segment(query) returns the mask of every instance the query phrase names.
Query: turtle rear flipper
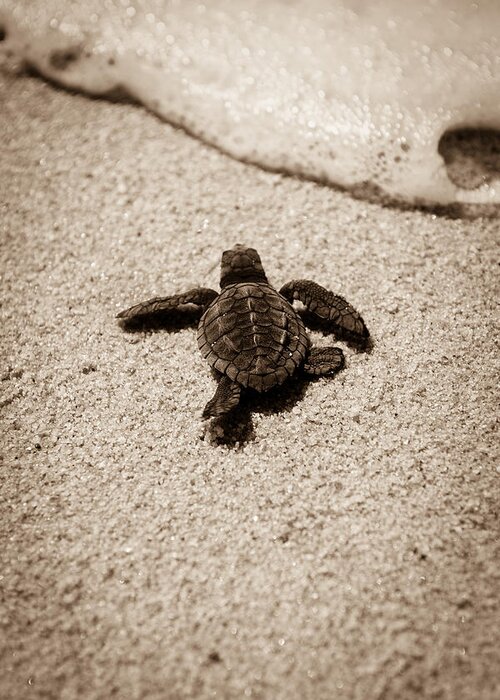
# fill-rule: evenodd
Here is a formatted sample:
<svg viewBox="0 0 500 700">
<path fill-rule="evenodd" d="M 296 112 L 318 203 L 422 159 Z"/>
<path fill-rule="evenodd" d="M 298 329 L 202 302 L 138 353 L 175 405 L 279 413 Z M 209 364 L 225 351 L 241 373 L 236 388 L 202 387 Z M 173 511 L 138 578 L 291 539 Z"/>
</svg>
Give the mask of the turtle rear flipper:
<svg viewBox="0 0 500 700">
<path fill-rule="evenodd" d="M 320 376 L 332 375 L 338 372 L 344 367 L 345 361 L 343 353 L 341 349 L 336 347 L 327 347 L 321 348 L 317 347 L 311 349 L 305 362 L 303 368 L 306 373 L 311 375 Z"/>
<path fill-rule="evenodd" d="M 137 304 L 117 314 L 117 318 L 123 320 L 128 321 L 150 316 L 170 310 L 177 310 L 181 307 L 188 305 L 196 305 L 205 309 L 218 295 L 216 291 L 209 288 L 200 287 L 190 290 L 185 293 L 166 297 L 155 297 Z"/>
<path fill-rule="evenodd" d="M 216 417 L 225 414 L 238 405 L 240 399 L 241 387 L 239 384 L 233 381 L 227 375 L 222 375 L 220 379 L 215 393 L 212 399 L 206 405 L 202 415 L 203 418 Z"/>
</svg>

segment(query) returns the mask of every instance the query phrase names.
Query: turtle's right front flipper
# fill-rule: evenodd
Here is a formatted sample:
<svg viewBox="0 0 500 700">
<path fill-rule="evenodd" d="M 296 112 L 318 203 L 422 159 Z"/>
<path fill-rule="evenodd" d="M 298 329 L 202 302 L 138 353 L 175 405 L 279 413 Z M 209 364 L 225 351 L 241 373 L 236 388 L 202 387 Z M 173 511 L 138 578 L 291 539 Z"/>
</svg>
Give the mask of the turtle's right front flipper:
<svg viewBox="0 0 500 700">
<path fill-rule="evenodd" d="M 292 305 L 294 300 L 298 300 L 304 304 L 310 312 L 323 321 L 330 322 L 334 328 L 344 331 L 361 340 L 367 340 L 370 334 L 360 314 L 341 296 L 336 294 L 309 280 L 294 280 L 281 287 L 280 292 Z"/>
<path fill-rule="evenodd" d="M 117 314 L 117 318 L 126 321 L 136 320 L 145 317 L 150 317 L 154 314 L 172 310 L 178 310 L 187 305 L 195 305 L 205 309 L 218 295 L 217 291 L 207 288 L 200 287 L 188 291 L 184 293 L 166 297 L 156 297 L 139 303 Z"/>
</svg>

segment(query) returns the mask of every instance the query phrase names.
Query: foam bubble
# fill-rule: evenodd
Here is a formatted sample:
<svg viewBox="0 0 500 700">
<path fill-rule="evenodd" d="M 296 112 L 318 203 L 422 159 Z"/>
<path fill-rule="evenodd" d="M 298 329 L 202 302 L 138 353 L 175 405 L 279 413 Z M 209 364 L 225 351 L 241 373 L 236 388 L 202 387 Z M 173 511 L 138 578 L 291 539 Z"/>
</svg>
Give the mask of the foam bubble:
<svg viewBox="0 0 500 700">
<path fill-rule="evenodd" d="M 467 3 L 456 0 L 422 0 L 418 3 L 384 2 L 361 3 L 356 0 L 305 0 L 301 3 L 277 0 L 212 0 L 207 5 L 187 0 L 89 0 L 84 3 L 56 0 L 34 3 L 29 0 L 0 0 L 1 50 L 35 67 L 39 72 L 60 84 L 99 95 L 121 89 L 167 120 L 177 124 L 240 159 L 368 193 L 378 192 L 399 200 L 446 204 L 460 202 L 500 204 L 500 181 L 492 170 L 468 187 L 451 180 L 438 145 L 444 133 L 457 129 L 500 130 L 500 4 L 495 0 Z"/>
</svg>

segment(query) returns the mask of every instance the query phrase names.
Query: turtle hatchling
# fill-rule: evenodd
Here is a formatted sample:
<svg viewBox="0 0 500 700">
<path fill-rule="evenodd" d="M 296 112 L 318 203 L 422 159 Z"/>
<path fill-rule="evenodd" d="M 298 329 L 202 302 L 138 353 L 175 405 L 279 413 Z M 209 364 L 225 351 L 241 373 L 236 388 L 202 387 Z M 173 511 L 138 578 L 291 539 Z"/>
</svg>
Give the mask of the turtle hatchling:
<svg viewBox="0 0 500 700">
<path fill-rule="evenodd" d="M 343 367 L 344 357 L 341 349 L 336 347 L 312 347 L 302 319 L 292 305 L 295 300 L 301 301 L 312 315 L 330 325 L 331 329 L 341 331 L 359 342 L 367 342 L 369 333 L 361 316 L 345 299 L 309 280 L 294 280 L 284 285 L 278 292 L 268 281 L 259 256 L 255 249 L 238 244 L 223 253 L 221 265 L 220 293 L 209 288 L 199 287 L 177 295 L 149 299 L 119 313 L 117 318 L 129 322 L 154 315 L 195 305 L 203 311 L 198 327 L 197 338 L 200 351 L 216 374 L 218 383 L 214 396 L 207 404 L 203 412 L 203 418 L 216 417 L 227 413 L 239 403 L 241 391 L 247 387 L 262 393 L 300 372 L 315 376 L 332 375 Z"/>
</svg>

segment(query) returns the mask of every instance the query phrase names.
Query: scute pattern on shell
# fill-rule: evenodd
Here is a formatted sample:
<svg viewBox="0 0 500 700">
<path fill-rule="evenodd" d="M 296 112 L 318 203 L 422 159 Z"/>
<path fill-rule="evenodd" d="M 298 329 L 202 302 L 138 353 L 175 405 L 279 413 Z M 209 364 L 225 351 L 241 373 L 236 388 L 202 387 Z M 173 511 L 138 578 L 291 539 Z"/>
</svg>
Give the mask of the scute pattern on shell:
<svg viewBox="0 0 500 700">
<path fill-rule="evenodd" d="M 212 367 L 243 386 L 263 391 L 282 383 L 287 377 L 292 375 L 305 358 L 310 343 L 303 322 L 291 305 L 268 284 L 256 283 L 238 283 L 227 286 L 208 308 L 200 321 L 197 338 L 200 351 Z"/>
</svg>

